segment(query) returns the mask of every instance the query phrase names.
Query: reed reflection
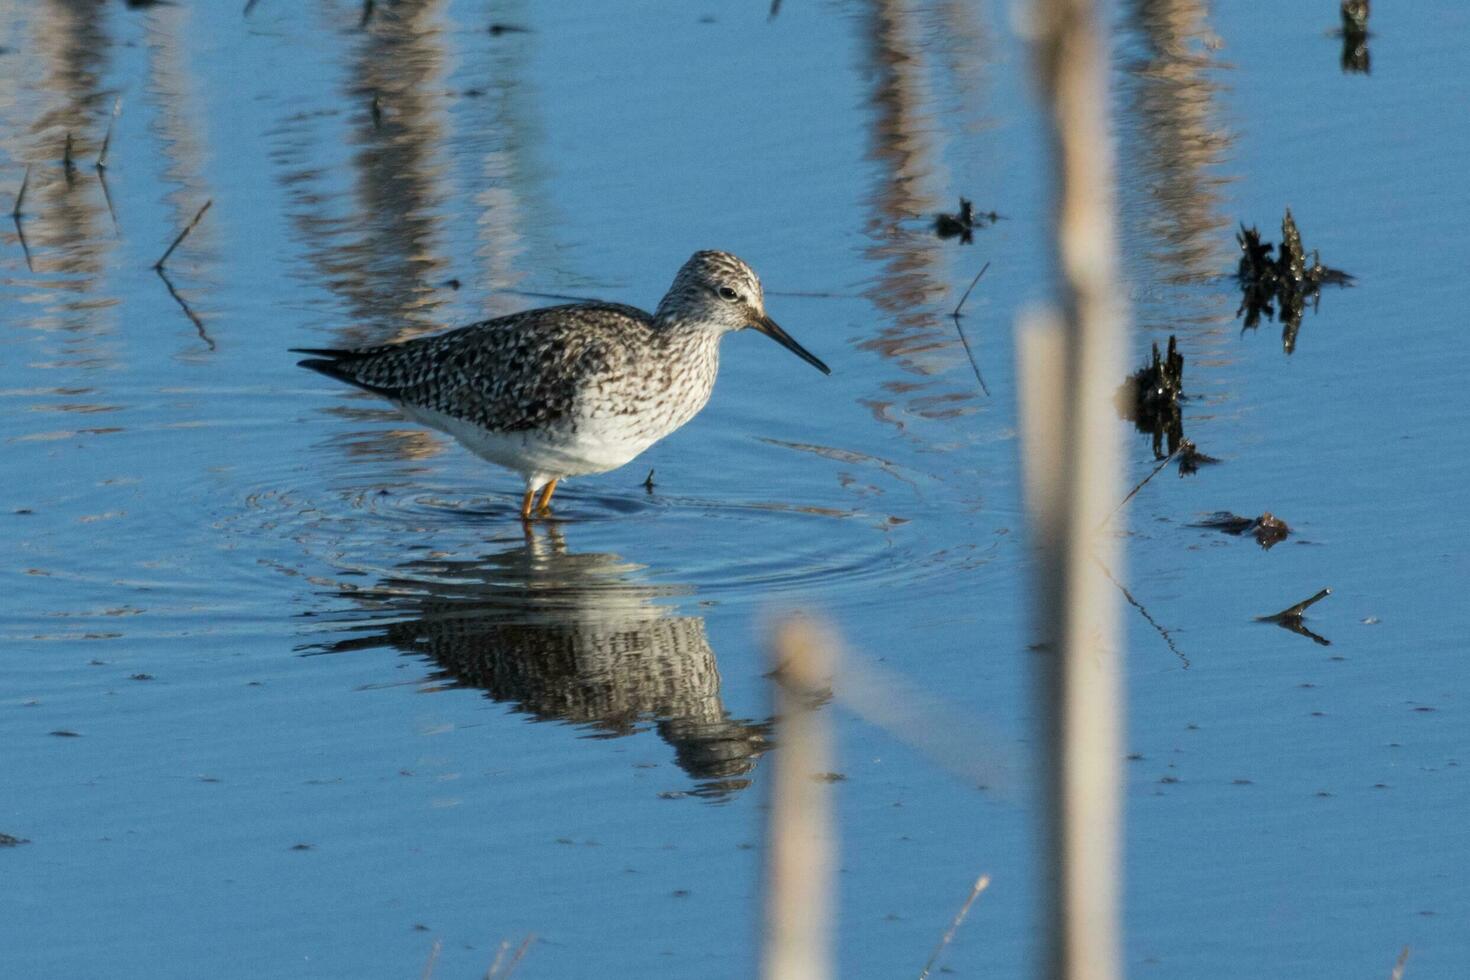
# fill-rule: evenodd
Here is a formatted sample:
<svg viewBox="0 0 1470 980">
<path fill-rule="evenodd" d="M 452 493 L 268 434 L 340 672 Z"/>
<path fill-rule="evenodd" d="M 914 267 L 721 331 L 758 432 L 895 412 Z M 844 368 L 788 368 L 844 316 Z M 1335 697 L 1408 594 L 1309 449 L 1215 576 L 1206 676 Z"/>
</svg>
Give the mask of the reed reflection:
<svg viewBox="0 0 1470 980">
<path fill-rule="evenodd" d="M 1130 176 L 1123 181 L 1124 193 L 1140 197 L 1152 246 L 1148 253 L 1162 281 L 1175 284 L 1196 284 L 1216 280 L 1229 262 L 1227 221 L 1219 212 L 1223 187 L 1230 179 L 1216 172 L 1234 141 L 1234 134 L 1219 122 L 1215 101 L 1221 86 L 1213 75 L 1224 66 L 1213 55 L 1220 42 L 1207 23 L 1207 9 L 1202 0 L 1132 0 L 1129 20 L 1144 51 L 1127 68 L 1128 109 L 1123 121 L 1137 138 L 1123 140 Z"/>
<path fill-rule="evenodd" d="M 371 589 L 341 594 L 395 621 L 325 646 L 326 653 L 390 645 L 406 654 L 430 657 L 438 668 L 431 680 L 483 690 L 488 697 L 535 718 L 582 725 L 601 737 L 621 737 L 651 728 L 673 748 L 677 765 L 699 784 L 694 794 L 721 799 L 749 785 L 747 776 L 766 747 L 769 724 L 731 717 L 720 696 L 721 681 L 702 617 L 685 615 L 659 601 L 688 590 L 646 582 L 639 567 L 612 553 L 573 553 L 553 526 L 528 536 L 525 544 L 475 560 L 444 559 L 409 562 Z"/>
<path fill-rule="evenodd" d="M 103 82 L 111 63 L 110 17 L 101 0 L 47 0 L 30 5 L 18 5 L 4 17 L 17 46 L 6 54 L 5 79 L 0 85 L 0 147 L 11 162 L 28 165 L 22 216 L 6 221 L 8 235 L 23 253 L 29 270 L 37 274 L 63 273 L 65 278 L 48 278 L 46 298 L 31 321 L 33 328 L 100 332 L 107 324 L 107 309 L 116 301 L 96 296 L 114 239 L 103 194 L 92 167 L 114 96 Z M 98 356 L 89 346 L 75 360 L 88 361 Z"/>
<path fill-rule="evenodd" d="M 448 188 L 442 154 L 448 133 L 445 89 L 444 4 L 438 0 L 383 6 L 353 43 L 348 59 L 344 99 L 351 109 L 348 132 L 340 131 L 335 111 L 292 114 L 272 133 L 291 220 L 304 247 L 310 278 L 344 299 L 346 309 L 333 318 L 346 322 L 335 342 L 348 346 L 403 340 L 442 327 L 433 315 L 448 262 L 443 253 L 442 228 Z M 329 148 L 348 144 L 354 147 L 344 167 L 334 166 Z"/>
<path fill-rule="evenodd" d="M 914 223 L 939 209 L 942 198 L 932 190 L 937 125 L 934 121 L 920 27 L 915 11 L 893 0 L 873 0 L 860 26 L 865 38 L 863 68 L 873 84 L 868 98 L 871 108 L 870 156 L 883 168 L 869 199 L 871 214 L 865 230 L 873 242 L 865 251 L 880 271 L 866 295 L 885 316 L 882 331 L 861 345 L 901 364 L 907 371 L 924 376 L 940 375 L 965 356 L 952 323 L 939 309 L 951 290 L 946 263 L 931 229 Z M 926 418 L 945 418 L 961 413 L 974 394 L 968 389 L 935 393 L 933 381 L 909 381 L 886 384 L 884 397 L 866 402 L 878 420 L 903 425 L 893 412 L 910 413 Z M 950 34 L 952 46 L 964 42 L 965 34 Z"/>
</svg>

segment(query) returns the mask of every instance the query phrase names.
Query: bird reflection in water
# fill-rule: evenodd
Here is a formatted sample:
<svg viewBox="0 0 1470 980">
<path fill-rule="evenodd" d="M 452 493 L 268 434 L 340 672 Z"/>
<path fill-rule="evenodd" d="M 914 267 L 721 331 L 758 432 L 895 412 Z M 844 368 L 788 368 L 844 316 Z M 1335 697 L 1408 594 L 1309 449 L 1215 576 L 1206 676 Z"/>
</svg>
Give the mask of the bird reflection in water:
<svg viewBox="0 0 1470 980">
<path fill-rule="evenodd" d="M 325 644 L 320 652 L 343 652 L 391 645 L 406 654 L 431 657 L 438 669 L 430 679 L 452 687 L 475 688 L 531 717 L 583 725 L 600 737 L 619 737 L 652 728 L 674 749 L 676 764 L 698 783 L 691 794 L 721 800 L 745 787 L 759 755 L 767 749 L 770 723 L 731 718 L 720 697 L 720 678 L 702 617 L 684 615 L 655 601 L 685 590 L 639 581 L 639 567 L 612 553 L 571 553 L 554 525 L 540 534 L 528 533 L 526 543 L 477 560 L 423 560 L 411 562 L 373 589 L 341 593 L 396 621 L 362 628 L 372 633 Z"/>
</svg>

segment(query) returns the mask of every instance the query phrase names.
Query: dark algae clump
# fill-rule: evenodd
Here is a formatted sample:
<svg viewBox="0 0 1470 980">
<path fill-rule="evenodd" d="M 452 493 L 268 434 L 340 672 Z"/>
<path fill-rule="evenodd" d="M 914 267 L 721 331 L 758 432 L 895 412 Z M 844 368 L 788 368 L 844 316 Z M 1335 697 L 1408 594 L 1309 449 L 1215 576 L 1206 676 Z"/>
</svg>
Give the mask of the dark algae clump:
<svg viewBox="0 0 1470 980">
<path fill-rule="evenodd" d="M 971 201 L 961 196 L 959 203 L 959 209 L 955 214 L 943 213 L 935 215 L 933 225 L 935 233 L 942 239 L 960 238 L 960 244 L 971 244 L 973 240 L 973 231 L 995 223 L 1001 218 L 995 211 L 983 212 L 976 212 Z"/>
<path fill-rule="evenodd" d="M 1342 47 L 1340 63 L 1343 72 L 1351 74 L 1369 74 L 1371 70 L 1371 59 L 1367 42 L 1369 37 L 1368 22 L 1371 10 L 1370 0 L 1342 0 L 1340 8 L 1342 25 L 1341 29 Z"/>
<path fill-rule="evenodd" d="M 1155 459 L 1163 459 L 1176 453 L 1184 443 L 1182 425 L 1182 378 L 1185 357 L 1178 351 L 1175 335 L 1168 338 L 1166 353 L 1162 354 L 1157 343 L 1153 343 L 1150 361 L 1127 378 L 1115 395 L 1115 404 L 1121 417 L 1133 422 L 1138 431 L 1151 435 Z"/>
<path fill-rule="evenodd" d="M 1226 511 L 1219 511 L 1190 526 L 1216 530 L 1235 536 L 1243 536 L 1248 534 L 1253 537 L 1262 548 L 1268 550 L 1288 537 L 1292 530 L 1285 522 L 1268 511 L 1256 518 L 1245 517 Z"/>
<path fill-rule="evenodd" d="M 1312 251 L 1310 264 L 1300 232 L 1288 207 L 1282 222 L 1282 241 L 1273 257 L 1273 243 L 1262 241 L 1260 233 L 1255 227 L 1247 228 L 1242 224 L 1236 237 L 1242 252 L 1237 275 L 1243 298 L 1236 314 L 1244 317 L 1243 329 L 1255 329 L 1263 314 L 1267 320 L 1279 319 L 1283 326 L 1283 348 L 1287 354 L 1293 353 L 1306 305 L 1310 300 L 1315 310 L 1322 285 L 1350 286 L 1354 280 L 1350 274 L 1323 265 L 1316 251 Z"/>
</svg>

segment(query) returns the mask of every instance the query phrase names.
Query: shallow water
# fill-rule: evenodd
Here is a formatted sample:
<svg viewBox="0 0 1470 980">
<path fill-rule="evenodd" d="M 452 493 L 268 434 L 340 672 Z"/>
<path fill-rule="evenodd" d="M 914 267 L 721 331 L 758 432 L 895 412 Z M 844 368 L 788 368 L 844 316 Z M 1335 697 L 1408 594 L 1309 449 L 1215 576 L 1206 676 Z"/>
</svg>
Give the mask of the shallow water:
<svg viewBox="0 0 1470 980">
<path fill-rule="evenodd" d="M 1028 558 L 1020 509 L 1012 323 L 1045 294 L 1047 183 L 1025 49 L 1004 6 L 782 4 L 781 12 L 643 4 L 607 14 L 454 3 L 379 3 L 366 31 L 355 3 L 122 6 L 51 0 L 0 9 L 0 189 L 28 185 L 19 223 L 0 222 L 0 521 L 6 524 L 0 831 L 31 842 L 1 851 L 0 972 L 16 976 L 414 976 L 441 939 L 437 976 L 482 975 L 500 941 L 535 933 L 524 976 L 748 977 L 754 971 L 763 765 L 771 746 L 761 637 L 773 613 L 798 606 L 830 615 L 856 650 L 971 720 L 993 762 L 1029 752 Z M 1451 976 L 1470 959 L 1465 766 L 1466 391 L 1465 286 L 1466 13 L 1450 2 L 1376 13 L 1369 75 L 1343 72 L 1332 6 L 1267 13 L 1178 1 L 1112 9 L 1123 257 L 1135 323 L 1131 360 L 1173 332 L 1186 356 L 1184 433 L 1221 462 L 1183 480 L 1172 465 L 1139 492 L 1127 515 L 1129 751 L 1126 963 L 1135 976 L 1381 976 L 1407 943 L 1413 975 Z M 741 253 L 763 275 L 771 314 L 835 370 L 827 379 L 757 335 L 730 337 L 714 401 L 693 423 L 625 469 L 560 490 L 556 520 L 526 534 L 512 517 L 518 483 L 370 399 L 297 369 L 287 347 L 394 340 L 576 294 L 652 307 L 687 254 L 709 246 Z M 1034 965 L 1034 835 L 1025 785 L 980 789 L 881 728 L 835 706 L 841 780 L 840 957 L 844 976 L 916 973 L 979 872 L 994 880 L 943 959 L 957 974 L 1015 976 Z M 1351 290 L 1326 289 L 1288 341 L 1275 321 L 1242 331 L 1232 235 L 1238 220 L 1275 234 L 1287 204 L 1322 259 L 1359 277 Z M 1193 524 L 1219 510 L 1284 517 L 1294 533 L 1272 549 Z M 1004 217 L 965 244 L 936 237 L 929 223 L 963 195 Z M 1304 624 L 1329 645 L 1254 620 L 1331 586 Z M 1130 486 L 1155 466 L 1149 438 L 1128 432 Z M 159 277 L 150 268 L 206 200 L 214 203 Z M 948 314 L 987 260 L 962 321 L 975 367 Z M 118 98 L 104 181 L 92 167 Z"/>
</svg>

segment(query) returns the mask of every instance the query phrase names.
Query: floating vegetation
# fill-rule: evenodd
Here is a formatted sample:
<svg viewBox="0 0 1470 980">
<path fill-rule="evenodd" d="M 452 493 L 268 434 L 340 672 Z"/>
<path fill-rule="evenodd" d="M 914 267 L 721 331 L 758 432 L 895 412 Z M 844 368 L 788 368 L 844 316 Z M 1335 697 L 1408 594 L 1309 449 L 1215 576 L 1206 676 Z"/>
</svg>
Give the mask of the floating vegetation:
<svg viewBox="0 0 1470 980">
<path fill-rule="evenodd" d="M 1350 274 L 1323 265 L 1316 251 L 1312 251 L 1310 264 L 1297 226 L 1288 207 L 1282 222 L 1282 241 L 1272 258 L 1272 242 L 1263 242 L 1258 229 L 1241 225 L 1237 238 L 1242 253 L 1237 274 L 1242 293 L 1242 301 L 1236 316 L 1244 316 L 1243 329 L 1256 329 L 1263 313 L 1268 320 L 1279 319 L 1283 326 L 1283 348 L 1288 355 L 1293 352 L 1307 302 L 1311 301 L 1315 310 L 1322 285 L 1349 286 L 1354 279 Z"/>
<path fill-rule="evenodd" d="M 1162 355 L 1157 343 L 1153 343 L 1151 361 L 1128 377 L 1115 395 L 1115 404 L 1121 417 L 1133 422 L 1138 431 L 1151 435 L 1155 459 L 1162 460 L 1172 456 L 1180 450 L 1185 441 L 1183 437 L 1181 401 L 1183 397 L 1182 378 L 1184 359 L 1177 349 L 1176 336 L 1170 335 L 1166 353 Z"/>
<path fill-rule="evenodd" d="M 1288 537 L 1292 530 L 1285 522 L 1268 511 L 1256 518 L 1249 518 L 1226 511 L 1218 511 L 1205 519 L 1189 526 L 1216 530 L 1235 536 L 1243 536 L 1248 534 L 1253 537 L 1262 548 L 1268 550 Z"/>
<path fill-rule="evenodd" d="M 1342 24 L 1341 35 L 1342 39 L 1341 68 L 1344 73 L 1354 73 L 1369 74 L 1371 69 L 1371 59 L 1367 43 L 1369 35 L 1368 22 L 1371 7 L 1370 0 L 1342 0 L 1340 9 Z"/>
<path fill-rule="evenodd" d="M 1180 444 L 1178 455 L 1180 477 L 1192 475 L 1203 465 L 1211 465 L 1220 463 L 1219 459 L 1201 452 L 1195 444 L 1188 439 L 1183 439 Z"/>
<path fill-rule="evenodd" d="M 973 231 L 995 223 L 1001 217 L 995 211 L 983 212 L 976 212 L 971 201 L 961 196 L 958 211 L 954 214 L 942 213 L 935 215 L 933 226 L 936 234 L 942 239 L 959 238 L 962 244 L 971 244 L 973 240 Z"/>
</svg>

